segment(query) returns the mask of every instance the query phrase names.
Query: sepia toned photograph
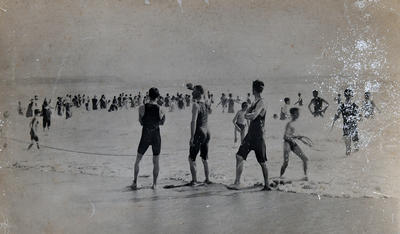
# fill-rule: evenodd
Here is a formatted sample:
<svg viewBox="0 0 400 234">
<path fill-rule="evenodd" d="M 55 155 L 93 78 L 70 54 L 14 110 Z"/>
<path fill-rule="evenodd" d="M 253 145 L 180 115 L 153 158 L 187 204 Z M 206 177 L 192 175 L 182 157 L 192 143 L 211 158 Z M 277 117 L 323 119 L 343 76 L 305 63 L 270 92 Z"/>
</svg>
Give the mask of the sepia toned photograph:
<svg viewBox="0 0 400 234">
<path fill-rule="evenodd" d="M 72 234 L 211 233 L 336 233 L 400 233 L 400 0 L 0 0 L 0 234 Z"/>
</svg>

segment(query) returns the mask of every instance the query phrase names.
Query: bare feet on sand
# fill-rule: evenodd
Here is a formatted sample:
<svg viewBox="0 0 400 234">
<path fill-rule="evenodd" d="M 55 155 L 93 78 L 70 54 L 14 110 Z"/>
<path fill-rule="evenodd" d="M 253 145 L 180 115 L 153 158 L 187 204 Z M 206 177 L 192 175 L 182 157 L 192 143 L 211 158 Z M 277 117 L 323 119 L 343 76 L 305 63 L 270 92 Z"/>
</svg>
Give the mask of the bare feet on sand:
<svg viewBox="0 0 400 234">
<path fill-rule="evenodd" d="M 262 191 L 271 191 L 271 188 L 270 187 L 265 185 L 261 190 Z"/>
<path fill-rule="evenodd" d="M 212 184 L 214 182 L 212 182 L 208 179 L 207 179 L 203 182 L 206 184 Z"/>
<path fill-rule="evenodd" d="M 137 190 L 137 183 L 135 182 L 134 181 L 130 187 L 132 190 Z"/>
</svg>

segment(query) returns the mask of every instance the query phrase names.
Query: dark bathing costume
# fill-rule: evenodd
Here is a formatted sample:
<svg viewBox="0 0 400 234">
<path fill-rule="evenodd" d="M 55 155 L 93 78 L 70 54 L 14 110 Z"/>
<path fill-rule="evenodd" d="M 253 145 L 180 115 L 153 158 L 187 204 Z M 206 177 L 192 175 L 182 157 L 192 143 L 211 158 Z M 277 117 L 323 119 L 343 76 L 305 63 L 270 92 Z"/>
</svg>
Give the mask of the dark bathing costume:
<svg viewBox="0 0 400 234">
<path fill-rule="evenodd" d="M 266 152 L 266 147 L 265 142 L 263 136 L 263 129 L 265 122 L 265 117 L 266 113 L 262 114 L 264 115 L 259 114 L 255 119 L 250 122 L 250 124 L 247 135 L 245 137 L 237 153 L 237 155 L 241 156 L 245 161 L 250 151 L 254 150 L 258 163 L 263 163 L 267 161 Z M 255 109 L 258 103 L 262 99 L 259 99 L 251 105 L 248 111 L 249 114 Z"/>
<path fill-rule="evenodd" d="M 237 123 L 236 124 L 240 129 L 241 131 L 245 130 L 245 125 L 240 123 L 235 122 Z"/>
<path fill-rule="evenodd" d="M 194 145 L 190 147 L 190 151 L 189 156 L 191 160 L 195 161 L 198 154 L 200 150 L 200 156 L 203 160 L 207 160 L 208 158 L 208 145 L 210 138 L 210 134 L 208 130 L 207 124 L 208 120 L 208 109 L 207 105 L 203 102 L 197 102 L 198 106 L 199 104 L 199 109 L 196 123 L 196 127 L 193 142 Z"/>
<path fill-rule="evenodd" d="M 314 97 L 314 116 L 322 115 L 322 105 L 323 103 L 321 98 L 320 97 L 316 97 L 315 99 Z"/>
<path fill-rule="evenodd" d="M 293 151 L 294 151 L 295 148 L 299 146 L 298 145 L 294 140 L 288 138 L 284 138 L 284 142 L 288 143 L 290 147 L 290 150 Z"/>
<path fill-rule="evenodd" d="M 353 141 L 358 141 L 359 137 L 358 139 L 357 121 L 358 107 L 355 103 L 351 103 L 347 104 L 346 103 L 342 103 L 339 109 L 342 114 L 343 120 L 343 136 L 351 136 Z"/>
<path fill-rule="evenodd" d="M 154 156 L 159 156 L 161 149 L 161 140 L 159 124 L 160 126 L 162 123 L 162 121 L 160 118 L 160 107 L 156 104 L 147 103 L 144 105 L 145 111 L 144 115 L 142 118 L 143 127 L 142 130 L 142 134 L 138 148 L 138 153 L 143 155 L 147 150 L 150 145 L 152 146 L 152 151 Z"/>
</svg>

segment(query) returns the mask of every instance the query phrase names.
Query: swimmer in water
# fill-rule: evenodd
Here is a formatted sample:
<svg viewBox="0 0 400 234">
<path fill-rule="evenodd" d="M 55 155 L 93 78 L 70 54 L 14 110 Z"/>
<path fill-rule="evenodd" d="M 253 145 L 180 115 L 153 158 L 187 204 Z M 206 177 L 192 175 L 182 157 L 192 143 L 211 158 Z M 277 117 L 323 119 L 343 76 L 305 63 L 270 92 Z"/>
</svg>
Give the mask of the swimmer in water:
<svg viewBox="0 0 400 234">
<path fill-rule="evenodd" d="M 329 106 L 329 103 L 322 98 L 318 96 L 319 94 L 320 93 L 316 90 L 314 90 L 313 93 L 313 98 L 310 102 L 308 106 L 308 108 L 311 113 L 314 117 L 323 117 L 323 115 L 326 111 Z M 313 105 L 314 107 L 314 111 L 311 110 L 311 106 Z M 325 103 L 326 105 L 323 109 L 323 105 Z"/>
</svg>

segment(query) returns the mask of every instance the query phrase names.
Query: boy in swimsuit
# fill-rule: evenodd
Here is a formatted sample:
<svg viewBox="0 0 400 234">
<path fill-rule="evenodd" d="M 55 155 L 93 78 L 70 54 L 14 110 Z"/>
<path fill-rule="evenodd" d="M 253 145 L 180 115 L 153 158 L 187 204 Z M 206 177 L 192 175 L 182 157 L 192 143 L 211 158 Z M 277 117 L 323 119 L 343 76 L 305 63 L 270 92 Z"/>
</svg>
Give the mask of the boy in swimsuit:
<svg viewBox="0 0 400 234">
<path fill-rule="evenodd" d="M 299 106 L 303 106 L 303 100 L 301 96 L 301 93 L 298 93 L 298 99 L 296 103 L 293 104 L 296 105 L 298 104 Z"/>
<path fill-rule="evenodd" d="M 247 159 L 248 154 L 253 150 L 255 153 L 257 160 L 261 167 L 264 179 L 264 186 L 263 190 L 267 191 L 271 190 L 268 183 L 268 170 L 266 166 L 267 157 L 266 156 L 266 147 L 264 137 L 264 133 L 266 110 L 263 99 L 261 96 L 261 94 L 264 88 L 264 82 L 257 80 L 253 81 L 252 88 L 255 99 L 253 103 L 247 111 L 245 115 L 245 119 L 250 120 L 250 123 L 248 131 L 236 155 L 236 177 L 233 186 L 238 188 L 240 185 L 240 179 L 243 169 L 243 161 Z"/>
<path fill-rule="evenodd" d="M 199 152 L 202 159 L 203 164 L 204 168 L 205 179 L 204 183 L 211 183 L 209 179 L 208 158 L 208 144 L 210 140 L 210 135 L 207 123 L 208 121 L 208 108 L 202 97 L 204 93 L 204 88 L 200 85 L 195 85 L 192 94 L 193 98 L 192 113 L 191 127 L 190 150 L 188 159 L 192 178 L 191 184 L 193 185 L 197 183 L 196 162 L 196 158 Z"/>
<path fill-rule="evenodd" d="M 237 132 L 239 132 L 241 137 L 241 141 L 242 143 L 245 136 L 246 122 L 245 115 L 248 107 L 248 103 L 247 102 L 243 102 L 241 105 L 241 110 L 239 110 L 233 119 L 234 129 L 234 143 L 238 142 L 237 141 Z"/>
<path fill-rule="evenodd" d="M 295 140 L 305 138 L 305 136 L 296 135 L 295 132 L 295 128 L 294 126 L 295 122 L 299 117 L 299 109 L 297 108 L 291 108 L 290 110 L 291 120 L 286 126 L 284 136 L 284 142 L 283 147 L 284 155 L 283 153 L 284 159 L 284 161 L 280 171 L 280 177 L 282 178 L 283 174 L 284 174 L 289 162 L 289 154 L 291 151 L 295 153 L 303 162 L 304 180 L 306 181 L 308 180 L 307 171 L 307 165 L 308 159 L 301 149 L 295 141 Z"/>
<path fill-rule="evenodd" d="M 317 90 L 314 90 L 313 93 L 313 97 L 314 97 L 310 102 L 308 106 L 308 108 L 311 113 L 314 117 L 323 117 L 323 115 L 326 111 L 329 106 L 329 103 L 322 98 L 317 95 L 319 94 Z M 311 105 L 314 105 L 314 111 L 311 110 Z M 327 104 L 326 105 L 325 108 L 323 108 L 323 103 Z"/>
<path fill-rule="evenodd" d="M 159 126 L 164 124 L 165 120 L 165 115 L 160 106 L 156 103 L 157 99 L 160 95 L 157 88 L 154 87 L 149 90 L 149 102 L 139 107 L 139 123 L 143 126 L 142 130 L 142 134 L 138 148 L 137 152 L 137 156 L 134 168 L 134 179 L 131 188 L 136 191 L 137 187 L 137 180 L 139 172 L 139 164 L 143 156 L 147 150 L 150 145 L 152 146 L 153 158 L 153 183 L 152 188 L 155 189 L 156 187 L 159 170 L 159 157 L 161 149 L 161 139 L 160 130 Z"/>
<path fill-rule="evenodd" d="M 288 111 L 290 103 L 290 99 L 287 97 L 285 98 L 284 99 L 284 105 L 281 107 L 280 120 L 286 120 L 288 117 Z"/>
</svg>

